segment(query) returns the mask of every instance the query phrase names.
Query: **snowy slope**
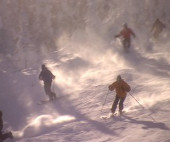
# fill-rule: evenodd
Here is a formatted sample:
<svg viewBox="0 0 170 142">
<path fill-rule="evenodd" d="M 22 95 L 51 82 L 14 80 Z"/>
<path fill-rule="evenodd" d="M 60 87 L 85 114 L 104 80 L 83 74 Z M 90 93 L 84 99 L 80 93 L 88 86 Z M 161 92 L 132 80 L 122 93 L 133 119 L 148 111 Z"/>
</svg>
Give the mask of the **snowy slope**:
<svg viewBox="0 0 170 142">
<path fill-rule="evenodd" d="M 159 41 L 155 42 L 150 39 L 149 30 L 152 22 L 156 16 L 151 14 L 146 10 L 144 14 L 140 18 L 136 16 L 142 11 L 142 6 L 153 7 L 154 3 L 147 1 L 144 3 L 133 0 L 122 3 L 116 0 L 108 1 L 95 0 L 93 1 L 87 0 L 77 4 L 76 7 L 83 10 L 82 7 L 86 7 L 87 12 L 78 13 L 74 8 L 74 2 L 62 1 L 51 2 L 42 1 L 42 5 L 47 4 L 46 10 L 42 11 L 48 13 L 52 4 L 58 4 L 62 6 L 57 9 L 63 10 L 64 15 L 57 15 L 58 20 L 62 20 L 57 23 L 61 26 L 65 15 L 82 17 L 84 21 L 84 28 L 76 29 L 77 25 L 74 28 L 74 22 L 70 26 L 65 23 L 65 30 L 70 30 L 70 35 L 61 28 L 57 34 L 56 49 L 47 49 L 42 44 L 41 49 L 36 49 L 32 48 L 34 43 L 28 36 L 30 31 L 26 28 L 20 31 L 18 45 L 15 55 L 10 55 L 6 56 L 1 53 L 0 60 L 0 77 L 1 81 L 0 86 L 1 90 L 0 101 L 0 108 L 4 113 L 3 118 L 5 122 L 4 127 L 7 131 L 12 130 L 15 137 L 14 140 L 5 140 L 9 142 L 13 141 L 22 142 L 138 142 L 170 142 L 169 132 L 170 128 L 169 114 L 170 110 L 170 91 L 169 86 L 170 82 L 169 78 L 170 70 L 170 53 L 168 37 L 169 26 L 163 33 Z M 125 102 L 125 116 L 121 117 L 120 116 L 106 120 L 99 118 L 104 115 L 108 115 L 116 93 L 108 90 L 108 86 L 115 80 L 118 74 L 131 85 L 132 90 L 128 95 Z M 56 77 L 55 81 L 52 86 L 52 90 L 59 96 L 58 100 L 54 102 L 42 105 L 38 105 L 38 101 L 46 99 L 42 84 L 38 79 L 41 63 L 46 63 Z M 130 27 L 134 29 L 137 36 L 133 41 L 132 47 L 128 53 L 124 52 L 121 47 L 119 40 L 113 38 L 121 27 L 120 23 L 128 21 Z M 24 25 L 27 20 L 27 15 L 22 8 L 24 14 L 19 17 L 26 17 L 20 21 L 20 26 Z M 48 36 L 54 36 L 50 34 L 52 30 L 48 18 L 45 24 L 49 30 Z M 138 27 L 138 23 L 147 18 L 145 25 Z M 38 19 L 42 9 L 39 6 L 36 15 Z M 169 11 L 164 9 L 165 15 L 164 21 L 169 21 L 165 13 Z M 162 2 L 160 9 L 166 6 L 166 2 Z M 29 48 L 24 48 L 23 44 L 29 44 Z M 40 1 L 36 0 L 35 5 L 39 5 Z M 106 97 L 106 102 L 104 106 L 103 105 Z M 147 21 L 151 17 L 152 21 Z M 158 12 L 157 15 L 162 16 Z M 126 2 L 129 2 L 127 7 Z M 36 23 L 40 24 L 42 21 Z M 144 106 L 144 109 L 140 106 Z"/>
<path fill-rule="evenodd" d="M 147 57 L 137 56 L 137 52 L 132 50 L 130 53 L 116 53 L 119 55 L 115 55 L 114 50 L 109 50 L 108 55 L 104 55 L 102 60 L 95 63 L 90 63 L 87 59 L 87 61 L 81 56 L 78 57 L 73 54 L 64 52 L 58 53 L 59 59 L 55 60 L 54 52 L 49 54 L 53 54 L 50 59 L 46 59 L 49 66 L 56 76 L 55 83 L 52 88 L 56 91 L 59 96 L 64 96 L 55 102 L 43 105 L 37 105 L 38 100 L 45 99 L 43 89 L 38 80 L 39 69 L 26 69 L 22 71 L 12 72 L 5 71 L 5 68 L 1 67 L 2 76 L 4 88 L 3 95 L 1 98 L 1 108 L 4 112 L 4 119 L 8 122 L 6 126 L 13 130 L 15 136 L 20 138 L 16 141 L 26 142 L 24 141 L 40 141 L 44 142 L 51 141 L 71 142 L 90 141 L 120 141 L 124 142 L 129 141 L 150 141 L 157 142 L 169 140 L 169 130 L 170 124 L 168 115 L 170 106 L 169 103 L 169 79 L 168 81 L 169 67 L 164 62 L 168 63 L 168 60 L 159 60 L 159 58 L 164 58 L 165 54 L 160 52 L 148 53 L 149 58 L 152 54 L 152 60 Z M 108 91 L 108 85 L 113 82 L 118 74 L 121 74 L 124 79 L 132 86 L 131 94 L 145 107 L 145 111 L 129 94 L 125 103 L 125 111 L 128 113 L 123 117 L 117 117 L 106 121 L 101 119 L 100 116 L 109 114 L 115 93 Z M 109 93 L 102 114 L 101 112 L 102 106 L 107 93 Z M 114 60 L 118 60 L 119 58 L 120 64 L 117 65 Z M 151 117 L 153 117 L 156 121 L 154 122 Z"/>
</svg>

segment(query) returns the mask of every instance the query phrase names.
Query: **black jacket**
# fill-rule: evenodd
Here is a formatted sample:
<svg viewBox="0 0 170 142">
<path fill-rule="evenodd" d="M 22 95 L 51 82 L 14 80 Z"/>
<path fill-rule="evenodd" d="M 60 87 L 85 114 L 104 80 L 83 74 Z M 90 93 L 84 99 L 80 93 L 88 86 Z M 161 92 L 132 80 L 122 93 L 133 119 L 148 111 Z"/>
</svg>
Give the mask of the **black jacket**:
<svg viewBox="0 0 170 142">
<path fill-rule="evenodd" d="M 53 81 L 51 80 L 55 78 L 55 76 L 51 73 L 52 72 L 47 69 L 45 69 L 41 71 L 39 77 L 39 79 L 44 81 L 44 83 L 49 83 Z"/>
<path fill-rule="evenodd" d="M 2 134 L 3 124 L 2 116 L 0 116 L 0 136 Z"/>
</svg>

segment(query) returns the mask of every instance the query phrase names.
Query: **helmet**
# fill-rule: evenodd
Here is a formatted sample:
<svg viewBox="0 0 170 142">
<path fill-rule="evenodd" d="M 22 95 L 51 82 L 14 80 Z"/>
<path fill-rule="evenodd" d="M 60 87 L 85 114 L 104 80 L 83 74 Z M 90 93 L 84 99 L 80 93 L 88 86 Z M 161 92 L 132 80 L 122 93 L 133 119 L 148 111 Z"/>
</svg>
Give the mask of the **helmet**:
<svg viewBox="0 0 170 142">
<path fill-rule="evenodd" d="M 117 81 L 120 81 L 122 79 L 120 75 L 117 76 Z"/>
<path fill-rule="evenodd" d="M 46 69 L 45 63 L 44 65 L 43 63 L 41 67 L 43 71 L 45 69 Z"/>
<path fill-rule="evenodd" d="M 123 27 L 127 27 L 127 23 L 123 23 L 122 27 L 123 25 Z"/>
</svg>

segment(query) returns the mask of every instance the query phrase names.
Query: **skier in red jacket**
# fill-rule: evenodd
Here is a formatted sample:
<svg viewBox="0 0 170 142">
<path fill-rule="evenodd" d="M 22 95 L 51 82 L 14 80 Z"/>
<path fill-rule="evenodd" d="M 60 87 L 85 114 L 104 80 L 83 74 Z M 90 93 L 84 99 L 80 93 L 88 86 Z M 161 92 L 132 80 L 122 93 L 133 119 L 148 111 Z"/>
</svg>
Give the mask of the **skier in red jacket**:
<svg viewBox="0 0 170 142">
<path fill-rule="evenodd" d="M 120 37 L 122 40 L 121 39 L 124 49 L 130 48 L 131 46 L 131 35 L 133 35 L 133 37 L 136 37 L 135 33 L 132 31 L 133 30 L 129 28 L 126 23 L 124 25 L 123 23 L 123 28 L 120 32 L 119 34 L 115 35 L 115 38 Z"/>
</svg>

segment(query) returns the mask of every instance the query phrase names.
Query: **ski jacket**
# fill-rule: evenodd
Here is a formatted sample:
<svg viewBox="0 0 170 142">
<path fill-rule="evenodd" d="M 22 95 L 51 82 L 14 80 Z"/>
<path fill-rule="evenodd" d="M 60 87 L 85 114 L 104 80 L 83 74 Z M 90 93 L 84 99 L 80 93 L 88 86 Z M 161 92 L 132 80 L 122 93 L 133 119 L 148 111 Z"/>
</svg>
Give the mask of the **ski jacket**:
<svg viewBox="0 0 170 142">
<path fill-rule="evenodd" d="M 131 90 L 130 86 L 123 80 L 122 79 L 113 83 L 109 86 L 109 90 L 113 91 L 114 89 L 116 91 L 116 95 L 120 97 L 126 97 L 128 91 L 129 92 Z"/>
<path fill-rule="evenodd" d="M 53 78 L 54 80 L 55 76 L 47 69 L 43 70 L 42 70 L 39 76 L 39 79 L 44 81 L 44 83 L 51 83 L 52 81 Z"/>
<path fill-rule="evenodd" d="M 132 34 L 135 38 L 135 35 L 133 31 L 129 28 L 123 28 L 117 36 L 118 38 L 120 36 L 124 38 L 125 39 L 130 39 L 130 38 Z"/>
<path fill-rule="evenodd" d="M 152 32 L 156 31 L 160 32 L 164 29 L 162 28 L 165 28 L 165 26 L 161 21 L 157 19 L 154 23 L 151 31 Z"/>
<path fill-rule="evenodd" d="M 2 134 L 3 124 L 2 116 L 0 116 L 0 136 Z"/>
</svg>

